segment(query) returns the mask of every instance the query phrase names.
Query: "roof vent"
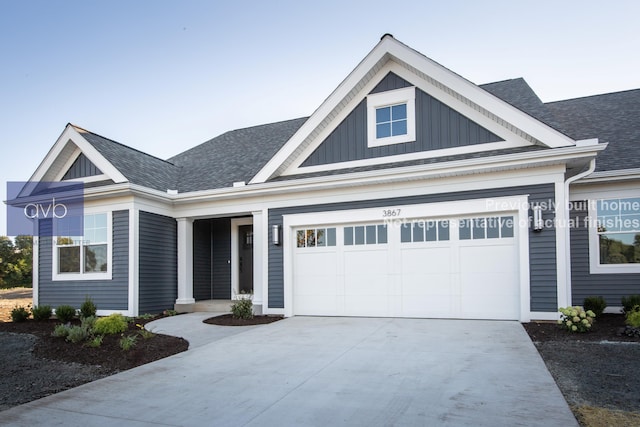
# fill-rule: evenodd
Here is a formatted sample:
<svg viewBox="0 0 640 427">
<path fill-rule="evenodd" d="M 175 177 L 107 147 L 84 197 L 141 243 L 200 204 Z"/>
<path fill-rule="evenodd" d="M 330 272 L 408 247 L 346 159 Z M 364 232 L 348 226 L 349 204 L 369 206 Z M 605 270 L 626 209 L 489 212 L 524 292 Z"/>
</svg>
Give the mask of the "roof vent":
<svg viewBox="0 0 640 427">
<path fill-rule="evenodd" d="M 390 33 L 385 33 L 381 38 L 380 40 L 382 40 L 386 37 L 394 38 L 394 36 Z"/>
</svg>

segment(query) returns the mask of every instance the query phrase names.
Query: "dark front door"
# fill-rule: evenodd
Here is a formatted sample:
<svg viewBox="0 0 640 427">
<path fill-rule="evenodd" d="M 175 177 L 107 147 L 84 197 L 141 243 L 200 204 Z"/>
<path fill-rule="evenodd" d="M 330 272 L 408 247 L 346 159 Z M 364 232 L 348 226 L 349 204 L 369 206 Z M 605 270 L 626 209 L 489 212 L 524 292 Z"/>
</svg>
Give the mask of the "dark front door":
<svg viewBox="0 0 640 427">
<path fill-rule="evenodd" d="M 238 227 L 239 237 L 239 293 L 253 293 L 253 225 L 244 225 Z"/>
</svg>

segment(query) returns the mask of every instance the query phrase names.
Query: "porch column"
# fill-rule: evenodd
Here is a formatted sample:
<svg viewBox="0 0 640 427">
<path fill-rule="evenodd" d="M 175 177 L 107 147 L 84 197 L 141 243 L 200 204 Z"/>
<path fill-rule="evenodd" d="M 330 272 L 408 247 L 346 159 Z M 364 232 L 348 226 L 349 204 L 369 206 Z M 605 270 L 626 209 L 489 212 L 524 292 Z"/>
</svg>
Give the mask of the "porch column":
<svg viewBox="0 0 640 427">
<path fill-rule="evenodd" d="M 193 296 L 193 219 L 189 218 L 177 218 L 178 266 L 177 265 L 178 281 L 178 297 L 175 303 L 175 310 L 182 312 L 188 312 L 193 311 L 193 307 L 195 303 Z"/>
<path fill-rule="evenodd" d="M 253 285 L 254 293 L 253 298 L 256 314 L 263 314 L 266 308 L 267 294 L 267 287 L 265 281 L 265 272 L 267 258 L 265 255 L 268 249 L 268 227 L 266 223 L 267 217 L 266 213 L 262 211 L 252 211 L 253 221 Z"/>
</svg>

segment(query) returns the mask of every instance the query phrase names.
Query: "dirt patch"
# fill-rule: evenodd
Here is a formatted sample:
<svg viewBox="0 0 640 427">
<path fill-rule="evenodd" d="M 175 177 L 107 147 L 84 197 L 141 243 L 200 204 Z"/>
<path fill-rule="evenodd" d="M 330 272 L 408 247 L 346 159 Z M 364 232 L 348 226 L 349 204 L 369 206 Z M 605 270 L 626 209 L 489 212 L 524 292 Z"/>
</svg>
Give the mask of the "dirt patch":
<svg viewBox="0 0 640 427">
<path fill-rule="evenodd" d="M 266 324 L 273 323 L 284 318 L 281 316 L 255 315 L 252 319 L 242 319 L 236 318 L 231 314 L 226 314 L 224 315 L 218 316 L 206 319 L 202 322 L 213 325 L 228 326 L 246 326 Z"/>
<path fill-rule="evenodd" d="M 586 427 L 605 426 L 640 426 L 640 339 L 620 334 L 624 328 L 624 316 L 620 314 L 605 314 L 595 322 L 592 331 L 584 333 L 571 333 L 555 323 L 529 323 L 523 325 L 581 425 Z M 612 420 L 606 420 L 610 414 Z"/>
<path fill-rule="evenodd" d="M 30 306 L 32 303 L 32 288 L 11 288 L 7 289 L 0 289 L 0 321 L 11 321 L 11 310 L 17 306 Z"/>
</svg>

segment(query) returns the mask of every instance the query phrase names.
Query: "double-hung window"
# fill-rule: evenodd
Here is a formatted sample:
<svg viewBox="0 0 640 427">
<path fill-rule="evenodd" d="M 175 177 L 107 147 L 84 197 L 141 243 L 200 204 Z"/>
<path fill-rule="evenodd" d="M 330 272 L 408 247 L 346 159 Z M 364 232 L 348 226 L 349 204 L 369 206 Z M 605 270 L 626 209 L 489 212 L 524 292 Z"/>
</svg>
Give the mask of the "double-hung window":
<svg viewBox="0 0 640 427">
<path fill-rule="evenodd" d="M 415 111 L 415 87 L 410 87 L 367 95 L 367 124 L 368 148 L 408 142 L 414 142 L 416 138 Z"/>
<path fill-rule="evenodd" d="M 58 224 L 58 236 L 54 237 L 53 280 L 78 280 L 111 279 L 111 217 L 106 213 L 84 214 L 83 236 L 75 236 L 65 232 L 64 224 Z"/>
</svg>

